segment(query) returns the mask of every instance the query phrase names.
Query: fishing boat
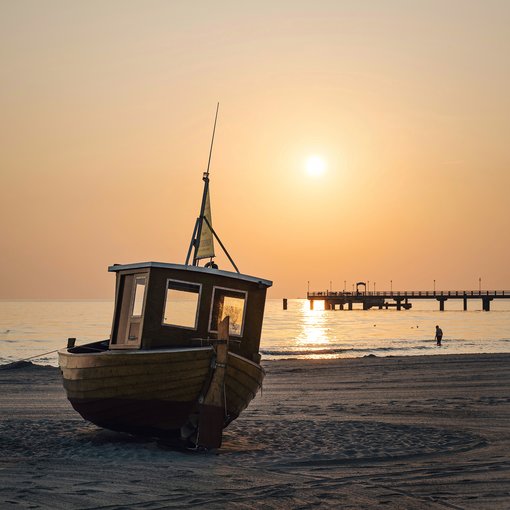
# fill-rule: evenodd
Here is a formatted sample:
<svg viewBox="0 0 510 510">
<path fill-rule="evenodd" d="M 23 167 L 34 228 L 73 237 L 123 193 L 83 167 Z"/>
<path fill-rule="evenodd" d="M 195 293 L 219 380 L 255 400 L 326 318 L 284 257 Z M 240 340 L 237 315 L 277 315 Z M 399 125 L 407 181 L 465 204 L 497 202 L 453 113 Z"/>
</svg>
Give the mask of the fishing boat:
<svg viewBox="0 0 510 510">
<path fill-rule="evenodd" d="M 149 262 L 111 265 L 108 270 L 116 275 L 115 304 L 110 338 L 106 340 L 77 346 L 74 339 L 68 339 L 68 347 L 59 351 L 59 362 L 68 399 L 76 411 L 85 419 L 101 427 L 126 433 L 164 438 L 194 447 L 217 448 L 221 445 L 223 429 L 245 409 L 261 387 L 265 373 L 260 363 L 259 348 L 267 287 L 273 285 L 271 281 L 241 273 L 213 228 L 209 192 L 209 172 L 218 112 L 217 107 L 207 169 L 203 176 L 204 186 L 200 210 L 184 264 Z M 219 269 L 215 261 L 215 239 L 235 269 L 231 271 Z"/>
</svg>

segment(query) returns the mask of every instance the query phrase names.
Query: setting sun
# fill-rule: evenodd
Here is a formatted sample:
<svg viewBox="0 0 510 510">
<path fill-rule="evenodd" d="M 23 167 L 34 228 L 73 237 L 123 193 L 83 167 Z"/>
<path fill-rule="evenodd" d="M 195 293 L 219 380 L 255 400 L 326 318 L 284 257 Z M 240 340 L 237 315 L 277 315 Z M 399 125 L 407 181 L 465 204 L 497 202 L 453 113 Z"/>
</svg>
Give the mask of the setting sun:
<svg viewBox="0 0 510 510">
<path fill-rule="evenodd" d="M 324 160 L 318 156 L 312 156 L 307 159 L 306 165 L 306 170 L 308 175 L 316 177 L 323 175 L 325 171 L 326 167 Z"/>
</svg>

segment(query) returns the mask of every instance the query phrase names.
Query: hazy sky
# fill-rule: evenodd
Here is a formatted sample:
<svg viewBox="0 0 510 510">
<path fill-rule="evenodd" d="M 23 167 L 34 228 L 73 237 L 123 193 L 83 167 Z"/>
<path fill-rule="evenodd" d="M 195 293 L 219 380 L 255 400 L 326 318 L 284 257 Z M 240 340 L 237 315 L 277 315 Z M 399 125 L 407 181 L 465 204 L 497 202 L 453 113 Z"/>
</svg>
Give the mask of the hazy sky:
<svg viewBox="0 0 510 510">
<path fill-rule="evenodd" d="M 113 296 L 114 276 L 106 272 L 109 264 L 143 261 L 184 262 L 199 206 L 216 102 L 221 103 L 211 174 L 211 200 L 214 225 L 242 272 L 275 280 L 271 296 L 298 297 L 311 289 L 342 288 L 360 280 L 376 281 L 377 290 L 388 288 L 407 290 L 443 289 L 477 289 L 479 276 L 485 288 L 510 289 L 510 1 L 457 1 L 215 1 L 5 1 L 0 1 L 0 298 L 92 298 Z M 312 154 L 323 158 L 327 170 L 320 178 L 307 175 L 305 163 Z M 220 267 L 229 267 L 220 256 Z"/>
</svg>

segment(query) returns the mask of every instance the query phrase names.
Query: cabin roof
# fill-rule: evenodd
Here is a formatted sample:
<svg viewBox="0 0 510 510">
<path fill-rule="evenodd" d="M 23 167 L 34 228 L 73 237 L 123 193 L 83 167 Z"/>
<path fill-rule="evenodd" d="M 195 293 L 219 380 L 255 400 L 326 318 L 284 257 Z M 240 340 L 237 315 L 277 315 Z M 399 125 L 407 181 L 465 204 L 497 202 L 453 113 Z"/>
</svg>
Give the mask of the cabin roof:
<svg viewBox="0 0 510 510">
<path fill-rule="evenodd" d="M 153 268 L 157 268 L 181 270 L 200 273 L 205 273 L 211 275 L 215 275 L 237 279 L 259 284 L 268 287 L 272 286 L 272 281 L 252 276 L 234 272 L 196 266 L 188 265 L 157 262 L 138 262 L 140 263 L 122 264 L 115 264 L 108 267 L 108 272 L 116 272 L 126 270 Z"/>
</svg>

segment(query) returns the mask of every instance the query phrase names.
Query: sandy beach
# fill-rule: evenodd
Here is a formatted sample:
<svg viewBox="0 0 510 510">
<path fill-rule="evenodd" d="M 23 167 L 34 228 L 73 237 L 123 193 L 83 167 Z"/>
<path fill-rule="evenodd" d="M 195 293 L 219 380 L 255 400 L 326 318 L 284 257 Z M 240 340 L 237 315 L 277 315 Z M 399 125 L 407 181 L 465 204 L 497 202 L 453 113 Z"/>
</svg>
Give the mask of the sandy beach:
<svg viewBox="0 0 510 510">
<path fill-rule="evenodd" d="M 215 453 L 173 451 L 158 442 L 105 431 L 82 420 L 65 399 L 58 368 L 31 366 L 0 371 L 0 508 L 96 509 L 145 508 L 382 508 L 423 509 L 446 508 L 501 509 L 510 507 L 510 354 L 346 359 L 321 361 L 274 361 L 264 363 L 267 374 L 262 395 L 258 395 L 244 414 L 225 431 L 223 448 Z"/>
</svg>

